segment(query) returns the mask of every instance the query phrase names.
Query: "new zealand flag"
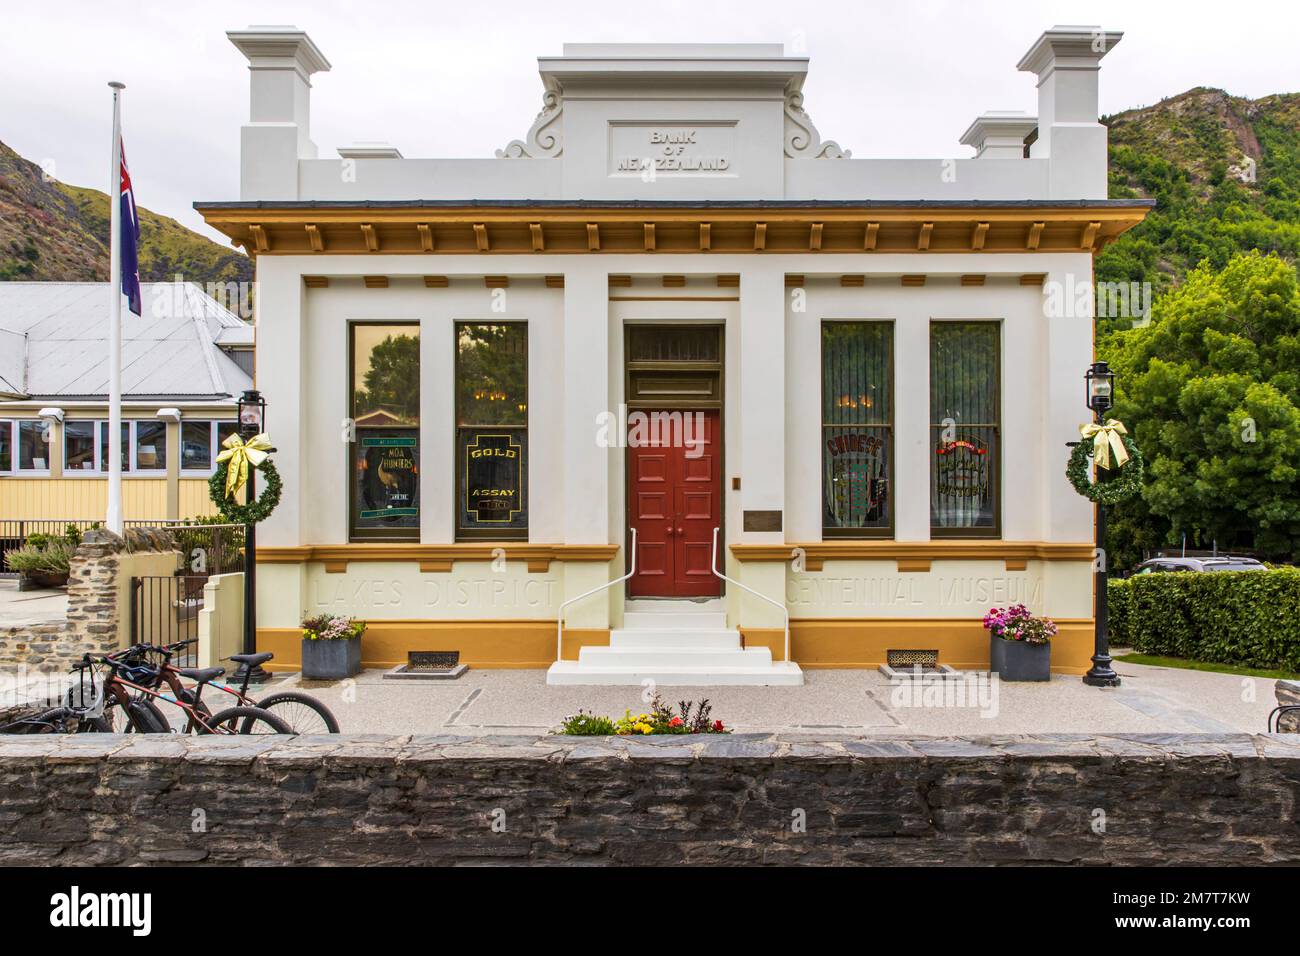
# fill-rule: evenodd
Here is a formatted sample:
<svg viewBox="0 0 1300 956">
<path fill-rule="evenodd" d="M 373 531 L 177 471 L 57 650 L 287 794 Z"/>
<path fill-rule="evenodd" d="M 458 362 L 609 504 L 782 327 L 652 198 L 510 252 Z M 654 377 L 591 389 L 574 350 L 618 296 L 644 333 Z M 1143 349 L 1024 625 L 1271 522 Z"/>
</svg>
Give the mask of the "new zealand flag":
<svg viewBox="0 0 1300 956">
<path fill-rule="evenodd" d="M 123 144 L 121 151 L 120 199 L 121 225 L 120 233 L 121 289 L 123 295 L 127 296 L 129 310 L 138 316 L 142 314 L 141 292 L 138 262 L 139 222 Z"/>
</svg>

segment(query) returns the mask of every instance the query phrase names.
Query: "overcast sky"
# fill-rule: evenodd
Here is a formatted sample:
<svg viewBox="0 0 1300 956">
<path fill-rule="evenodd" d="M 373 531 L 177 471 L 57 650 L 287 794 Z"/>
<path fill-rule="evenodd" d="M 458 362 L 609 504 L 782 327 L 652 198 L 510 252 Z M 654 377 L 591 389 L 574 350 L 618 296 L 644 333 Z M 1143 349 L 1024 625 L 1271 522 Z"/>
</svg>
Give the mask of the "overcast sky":
<svg viewBox="0 0 1300 956">
<path fill-rule="evenodd" d="M 970 155 L 956 140 L 976 114 L 991 109 L 1037 109 L 1033 77 L 1014 66 L 1042 30 L 1054 24 L 1097 24 L 1126 34 L 1103 63 L 1100 109 L 1111 114 L 1204 84 L 1249 97 L 1300 90 L 1300 4 L 1292 0 L 1255 0 L 1251 3 L 1022 0 L 983 3 L 976 0 L 743 0 L 734 3 L 709 0 L 456 0 L 313 0 L 309 2 L 153 0 L 46 0 L 32 4 L 4 0 L 0 56 L 0 139 L 65 182 L 105 189 L 109 169 L 110 79 L 125 81 L 124 133 L 138 203 L 213 236 L 190 207 L 194 200 L 237 199 L 239 127 L 247 118 L 248 78 L 245 61 L 223 32 L 253 24 L 294 24 L 308 32 L 334 67 L 314 78 L 311 133 L 323 156 L 360 139 L 392 142 L 408 157 L 485 157 L 526 132 L 541 103 L 536 56 L 559 54 L 563 42 L 784 42 L 788 52 L 811 56 L 804 104 L 824 138 L 834 139 L 857 157 L 941 157 Z"/>
</svg>

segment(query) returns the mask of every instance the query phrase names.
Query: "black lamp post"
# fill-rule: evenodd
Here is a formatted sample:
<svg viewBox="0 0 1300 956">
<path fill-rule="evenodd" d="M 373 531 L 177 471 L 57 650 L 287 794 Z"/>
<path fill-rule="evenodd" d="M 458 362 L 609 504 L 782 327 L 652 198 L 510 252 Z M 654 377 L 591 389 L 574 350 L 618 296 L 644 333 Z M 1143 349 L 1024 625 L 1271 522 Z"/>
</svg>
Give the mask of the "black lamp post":
<svg viewBox="0 0 1300 956">
<path fill-rule="evenodd" d="M 244 581 L 245 585 L 244 606 L 244 631 L 243 654 L 256 654 L 256 524 L 250 523 L 245 525 Z M 241 438 L 246 442 L 257 434 L 264 432 L 266 403 L 257 390 L 245 390 L 238 401 L 239 429 Z M 242 662 L 233 678 L 236 683 L 242 682 L 247 672 L 247 680 L 251 683 L 262 683 L 270 679 L 270 675 L 259 664 L 250 669 Z M 256 469 L 249 467 L 247 479 L 247 501 L 256 501 L 255 479 Z"/>
<path fill-rule="evenodd" d="M 1105 508 L 1100 502 L 1096 506 L 1096 548 L 1099 559 L 1095 582 L 1095 627 L 1093 665 L 1082 679 L 1085 684 L 1093 686 L 1120 686 L 1121 680 L 1113 669 L 1108 645 L 1107 602 L 1108 563 L 1104 549 L 1106 526 Z M 1085 374 L 1087 407 L 1094 413 L 1096 423 L 1102 425 L 1105 413 L 1113 406 L 1113 389 L 1114 375 L 1104 360 L 1092 364 Z M 1099 473 L 1096 480 L 1103 480 Z"/>
</svg>

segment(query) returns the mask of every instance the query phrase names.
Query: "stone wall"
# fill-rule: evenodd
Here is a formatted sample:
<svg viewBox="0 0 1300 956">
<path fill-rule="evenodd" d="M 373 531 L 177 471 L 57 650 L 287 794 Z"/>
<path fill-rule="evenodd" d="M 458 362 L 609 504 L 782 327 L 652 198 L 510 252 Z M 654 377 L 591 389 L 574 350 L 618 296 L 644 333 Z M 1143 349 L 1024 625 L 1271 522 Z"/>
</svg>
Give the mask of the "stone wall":
<svg viewBox="0 0 1300 956">
<path fill-rule="evenodd" d="M 128 529 L 124 538 L 102 528 L 86 532 L 71 562 L 67 592 L 67 614 L 64 622 L 46 622 L 0 627 L 0 665 L 22 665 L 39 670 L 63 670 L 86 653 L 102 654 L 119 648 L 129 622 L 129 577 L 133 574 L 171 574 L 180 559 L 170 533 L 161 529 Z"/>
<path fill-rule="evenodd" d="M 1300 706 L 1300 681 L 1286 680 L 1278 680 L 1275 684 L 1275 698 L 1278 706 Z M 1300 732 L 1300 711 L 1294 711 L 1278 715 L 1277 727 L 1280 732 L 1295 733 Z"/>
<path fill-rule="evenodd" d="M 447 864 L 498 863 L 691 864 L 1268 864 L 1300 862 L 1300 838 L 1295 819 L 1300 776 L 1300 740 L 1291 735 L 1038 736 L 971 739 L 738 735 L 703 737 L 624 738 L 351 736 L 284 738 L 87 735 L 64 737 L 0 737 L 0 864 Z"/>
</svg>

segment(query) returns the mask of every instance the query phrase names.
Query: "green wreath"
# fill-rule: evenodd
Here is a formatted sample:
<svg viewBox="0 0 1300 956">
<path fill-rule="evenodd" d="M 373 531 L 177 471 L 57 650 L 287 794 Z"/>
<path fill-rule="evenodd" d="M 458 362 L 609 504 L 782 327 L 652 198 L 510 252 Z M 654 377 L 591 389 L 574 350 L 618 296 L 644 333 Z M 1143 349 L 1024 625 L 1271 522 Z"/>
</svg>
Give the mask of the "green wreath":
<svg viewBox="0 0 1300 956">
<path fill-rule="evenodd" d="M 1138 448 L 1131 438 L 1124 434 L 1121 438 L 1130 458 L 1120 467 L 1115 477 L 1108 481 L 1092 482 L 1090 474 L 1090 463 L 1093 443 L 1091 439 L 1081 441 L 1074 446 L 1065 472 L 1076 492 L 1094 502 L 1106 506 L 1117 504 L 1134 497 L 1140 490 L 1144 473 L 1144 460 Z"/>
<path fill-rule="evenodd" d="M 222 516 L 231 523 L 254 524 L 261 522 L 270 515 L 279 502 L 283 485 L 274 464 L 268 456 L 256 470 L 262 477 L 264 484 L 261 492 L 256 500 L 245 504 L 239 504 L 234 497 L 226 497 L 225 492 L 229 461 L 219 462 L 215 471 L 209 480 L 209 494 Z"/>
</svg>

